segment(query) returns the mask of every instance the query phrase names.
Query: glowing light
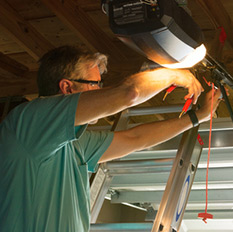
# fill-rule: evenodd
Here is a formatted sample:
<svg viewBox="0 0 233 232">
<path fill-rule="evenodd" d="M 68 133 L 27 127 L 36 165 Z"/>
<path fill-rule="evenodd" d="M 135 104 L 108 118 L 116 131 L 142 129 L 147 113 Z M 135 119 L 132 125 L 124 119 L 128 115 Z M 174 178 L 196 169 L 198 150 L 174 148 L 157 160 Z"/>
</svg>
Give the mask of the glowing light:
<svg viewBox="0 0 233 232">
<path fill-rule="evenodd" d="M 201 45 L 195 49 L 194 49 L 192 53 L 191 53 L 182 60 L 181 62 L 172 64 L 163 64 L 164 67 L 172 69 L 185 68 L 190 68 L 202 60 L 203 60 L 206 54 L 206 49 L 204 45 L 203 44 Z"/>
</svg>

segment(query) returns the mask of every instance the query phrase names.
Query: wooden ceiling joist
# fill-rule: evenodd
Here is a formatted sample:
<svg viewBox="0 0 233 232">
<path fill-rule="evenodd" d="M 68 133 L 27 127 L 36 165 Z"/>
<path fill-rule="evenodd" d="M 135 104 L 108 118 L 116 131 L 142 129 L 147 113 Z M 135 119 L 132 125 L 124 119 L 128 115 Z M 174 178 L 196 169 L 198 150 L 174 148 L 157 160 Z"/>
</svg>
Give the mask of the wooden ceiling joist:
<svg viewBox="0 0 233 232">
<path fill-rule="evenodd" d="M 217 27 L 222 27 L 225 29 L 227 36 L 227 40 L 231 45 L 233 48 L 233 24 L 229 15 L 222 2 L 218 0 L 196 0 L 196 1 L 204 10 L 207 14 L 210 19 L 214 24 Z"/>
<path fill-rule="evenodd" d="M 43 3 L 48 6 L 51 11 L 52 11 L 78 36 L 92 51 L 104 53 L 110 56 L 110 58 L 119 61 L 127 61 L 127 59 L 123 53 L 119 51 L 119 50 L 112 41 L 109 36 L 106 35 L 101 29 L 88 15 L 80 6 L 72 0 L 61 1 L 53 0 L 42 0 Z"/>
<path fill-rule="evenodd" d="M 211 44 L 210 48 L 208 52 L 214 59 L 220 62 L 221 62 L 222 55 L 224 44 L 220 43 L 219 38 L 221 31 L 221 29 L 217 29 L 216 32 L 215 36 Z"/>
<path fill-rule="evenodd" d="M 29 71 L 28 67 L 24 66 L 24 65 L 19 63 L 13 59 L 4 54 L 0 52 L 0 68 L 13 74 L 17 76 L 22 76 L 24 73 Z"/>
<path fill-rule="evenodd" d="M 35 72 L 27 72 L 21 77 L 20 78 L 4 79 L 0 76 L 0 97 L 13 96 L 23 96 L 27 94 L 31 94 L 39 92 L 38 91 L 37 85 L 36 83 L 36 79 L 37 73 Z"/>
<path fill-rule="evenodd" d="M 85 0 L 72 0 L 77 2 L 75 3 L 78 5 L 82 8 L 82 9 L 86 11 L 86 10 L 89 11 L 98 10 L 100 9 L 101 1 Z"/>
<path fill-rule="evenodd" d="M 54 47 L 39 33 L 10 6 L 5 0 L 1 0 L 0 3 L 0 23 L 4 29 L 13 39 L 16 42 L 23 48 L 36 60 L 38 60 L 42 55 Z"/>
</svg>

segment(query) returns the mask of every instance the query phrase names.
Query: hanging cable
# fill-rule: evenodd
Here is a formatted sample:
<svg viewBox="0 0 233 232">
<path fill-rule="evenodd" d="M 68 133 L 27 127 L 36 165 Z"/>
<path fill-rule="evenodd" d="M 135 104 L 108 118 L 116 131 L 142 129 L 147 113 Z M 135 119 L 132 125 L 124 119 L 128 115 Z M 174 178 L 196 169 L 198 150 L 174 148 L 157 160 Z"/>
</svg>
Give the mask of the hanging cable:
<svg viewBox="0 0 233 232">
<path fill-rule="evenodd" d="M 199 213 L 198 216 L 200 218 L 206 223 L 207 223 L 206 219 L 212 219 L 214 215 L 207 213 L 208 201 L 208 178 L 209 168 L 210 154 L 211 144 L 212 126 L 213 108 L 214 95 L 215 87 L 213 83 L 207 82 L 207 81 L 203 76 L 203 78 L 208 85 L 212 87 L 212 91 L 211 108 L 210 124 L 209 137 L 209 142 L 208 155 L 207 162 L 206 179 L 206 199 L 205 212 L 203 213 Z"/>
</svg>

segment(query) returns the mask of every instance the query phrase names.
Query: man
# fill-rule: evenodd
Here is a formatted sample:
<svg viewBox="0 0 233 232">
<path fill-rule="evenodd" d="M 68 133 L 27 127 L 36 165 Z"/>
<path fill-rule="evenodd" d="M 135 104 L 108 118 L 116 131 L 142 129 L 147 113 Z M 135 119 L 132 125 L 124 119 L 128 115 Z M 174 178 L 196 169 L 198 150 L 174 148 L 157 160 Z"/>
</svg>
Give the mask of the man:
<svg viewBox="0 0 233 232">
<path fill-rule="evenodd" d="M 2 232 L 11 232 L 16 231 L 49 232 L 54 231 L 85 232 L 89 231 L 89 188 L 88 171 L 94 171 L 98 163 L 104 162 L 124 156 L 136 150 L 141 150 L 165 141 L 192 127 L 192 122 L 188 114 L 179 119 L 178 118 L 142 125 L 125 131 L 115 132 L 91 132 L 85 131 L 87 123 L 94 123 L 99 119 L 144 102 L 171 85 L 176 85 L 189 89 L 186 98 L 193 96 L 195 104 L 203 89 L 200 84 L 189 71 L 181 70 L 158 69 L 135 74 L 114 86 L 100 89 L 101 75 L 106 69 L 107 58 L 100 54 L 85 54 L 73 47 L 65 46 L 53 50 L 43 56 L 38 73 L 38 82 L 40 98 L 16 107 L 0 125 L 0 227 Z M 211 94 L 208 94 L 203 107 L 195 113 L 200 123 L 210 119 L 210 108 Z M 214 112 L 219 102 L 220 92 L 216 90 L 214 98 Z"/>
</svg>

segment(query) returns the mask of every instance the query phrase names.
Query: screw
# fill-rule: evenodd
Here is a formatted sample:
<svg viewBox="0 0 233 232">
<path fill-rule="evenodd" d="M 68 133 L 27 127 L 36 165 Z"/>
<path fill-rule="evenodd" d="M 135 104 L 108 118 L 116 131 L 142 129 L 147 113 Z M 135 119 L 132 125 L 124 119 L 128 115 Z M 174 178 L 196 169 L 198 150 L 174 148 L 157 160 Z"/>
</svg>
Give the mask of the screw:
<svg viewBox="0 0 233 232">
<path fill-rule="evenodd" d="M 162 224 L 160 224 L 159 229 L 159 231 L 162 231 L 164 227 Z"/>
</svg>

